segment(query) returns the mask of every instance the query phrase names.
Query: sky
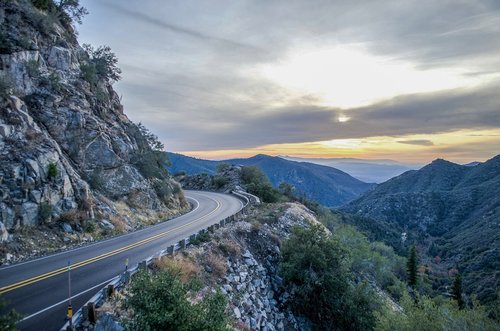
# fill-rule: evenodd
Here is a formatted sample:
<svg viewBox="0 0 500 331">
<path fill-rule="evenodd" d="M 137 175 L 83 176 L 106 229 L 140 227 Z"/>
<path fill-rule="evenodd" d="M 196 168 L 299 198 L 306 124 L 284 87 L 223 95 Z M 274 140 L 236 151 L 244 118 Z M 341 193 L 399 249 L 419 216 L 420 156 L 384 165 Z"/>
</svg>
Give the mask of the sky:
<svg viewBox="0 0 500 331">
<path fill-rule="evenodd" d="M 210 159 L 252 156 L 259 153 L 305 157 L 353 157 L 369 159 L 388 159 L 423 164 L 439 157 L 461 163 L 486 160 L 500 153 L 500 2 L 496 0 L 372 0 L 366 1 L 334 0 L 257 0 L 197 1 L 149 0 L 133 1 L 111 0 L 80 0 L 90 13 L 79 28 L 79 42 L 97 45 L 109 45 L 118 57 L 123 79 L 114 85 L 122 99 L 126 114 L 134 121 L 143 123 L 160 138 L 167 150 Z"/>
</svg>

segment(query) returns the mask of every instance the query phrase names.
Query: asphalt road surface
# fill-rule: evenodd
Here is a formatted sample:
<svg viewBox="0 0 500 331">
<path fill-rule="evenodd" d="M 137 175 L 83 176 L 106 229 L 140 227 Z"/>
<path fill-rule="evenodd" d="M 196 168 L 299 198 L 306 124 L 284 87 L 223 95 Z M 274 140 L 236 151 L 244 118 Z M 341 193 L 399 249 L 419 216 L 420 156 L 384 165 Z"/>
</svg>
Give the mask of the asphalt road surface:
<svg viewBox="0 0 500 331">
<path fill-rule="evenodd" d="M 126 258 L 131 267 L 148 257 L 202 229 L 238 212 L 243 206 L 242 202 L 234 196 L 210 192 L 192 191 L 185 191 L 186 196 L 194 207 L 190 212 L 174 219 L 131 233 L 79 248 L 22 263 L 0 268 L 0 297 L 8 302 L 7 310 L 13 308 L 24 315 L 24 319 L 18 326 L 21 330 L 50 331 L 59 330 L 66 321 L 69 290 L 67 262 L 71 262 L 71 290 L 73 311 L 75 312 L 111 279 L 125 270 Z"/>
</svg>

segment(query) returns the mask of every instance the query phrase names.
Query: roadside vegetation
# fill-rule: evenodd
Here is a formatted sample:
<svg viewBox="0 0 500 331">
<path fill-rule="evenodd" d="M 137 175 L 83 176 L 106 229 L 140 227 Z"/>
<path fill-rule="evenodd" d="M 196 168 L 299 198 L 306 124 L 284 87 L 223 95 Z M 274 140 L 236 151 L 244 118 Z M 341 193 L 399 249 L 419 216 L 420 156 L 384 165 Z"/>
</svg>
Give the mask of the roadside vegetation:
<svg viewBox="0 0 500 331">
<path fill-rule="evenodd" d="M 416 253 L 411 249 L 407 273 L 405 273 L 406 259 L 396 255 L 391 248 L 380 242 L 370 242 L 352 226 L 342 226 L 333 234 L 328 234 L 323 227 L 318 225 L 307 229 L 296 228 L 289 239 L 282 244 L 282 260 L 280 268 L 286 288 L 292 295 L 290 302 L 293 312 L 310 320 L 312 330 L 378 330 L 382 331 L 397 330 L 403 331 L 426 330 L 486 330 L 500 330 L 498 322 L 488 316 L 488 310 L 473 298 L 470 306 L 464 305 L 461 296 L 453 295 L 449 297 L 438 296 L 432 297 L 420 294 L 418 289 L 419 275 L 414 273 L 412 257 L 417 261 Z"/>
<path fill-rule="evenodd" d="M 131 317 L 126 324 L 127 330 L 135 330 L 139 331 L 154 330 L 203 331 L 223 331 L 228 330 L 229 316 L 226 311 L 227 301 L 223 294 L 219 292 L 200 293 L 201 285 L 195 275 L 187 275 L 179 268 L 171 265 L 166 268 L 149 273 L 148 271 L 143 271 L 133 277 L 130 288 L 130 293 L 124 306 L 132 311 Z"/>
</svg>

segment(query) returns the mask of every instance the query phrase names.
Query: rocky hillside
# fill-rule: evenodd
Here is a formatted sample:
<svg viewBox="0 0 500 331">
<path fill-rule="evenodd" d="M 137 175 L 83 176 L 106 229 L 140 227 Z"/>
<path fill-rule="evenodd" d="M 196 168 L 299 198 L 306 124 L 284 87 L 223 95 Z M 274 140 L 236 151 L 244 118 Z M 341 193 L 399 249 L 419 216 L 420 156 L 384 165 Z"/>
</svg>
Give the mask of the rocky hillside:
<svg viewBox="0 0 500 331">
<path fill-rule="evenodd" d="M 116 58 L 107 47 L 93 48 L 89 46 L 82 48 L 78 43 L 71 22 L 72 8 L 61 8 L 44 1 L 14 0 L 0 2 L 0 225 L 2 247 L 0 253 L 10 258 L 17 257 L 36 247 L 24 245 L 40 238 L 39 246 L 43 246 L 43 237 L 55 248 L 71 241 L 83 241 L 114 232 L 126 231 L 149 221 L 179 213 L 187 207 L 179 185 L 163 171 L 162 154 L 154 149 L 159 147 L 152 134 L 131 122 L 124 113 L 119 98 L 111 84 L 118 79 L 120 71 L 116 66 Z M 37 237 L 36 230 L 46 234 Z"/>
<path fill-rule="evenodd" d="M 172 172 L 177 172 L 184 171 L 188 174 L 198 174 L 203 172 L 214 173 L 218 163 L 226 163 L 234 165 L 253 166 L 259 167 L 268 177 L 274 187 L 278 187 L 282 182 L 286 182 L 292 185 L 295 189 L 296 194 L 318 202 L 326 206 L 331 207 L 338 206 L 354 199 L 374 186 L 373 184 L 365 183 L 354 178 L 348 174 L 332 167 L 324 166 L 306 162 L 297 162 L 284 159 L 280 157 L 274 157 L 266 155 L 257 155 L 253 157 L 244 159 L 232 159 L 221 161 L 210 161 L 193 158 L 177 154 L 168 153 L 172 164 L 168 169 Z"/>
<path fill-rule="evenodd" d="M 184 281 L 194 276 L 203 285 L 192 296 L 196 298 L 190 302 L 200 302 L 201 298 L 217 291 L 223 294 L 227 303 L 226 311 L 230 317 L 229 323 L 232 330 L 313 330 L 308 319 L 298 315 L 293 311 L 291 303 L 295 294 L 295 289 L 287 287 L 279 270 L 283 252 L 283 244 L 297 228 L 306 229 L 317 226 L 328 232 L 317 220 L 314 213 L 299 203 L 281 203 L 277 204 L 266 204 L 252 207 L 242 220 L 229 224 L 209 234 L 202 235 L 194 245 L 190 245 L 183 251 L 154 262 L 151 268 L 153 274 L 161 270 L 174 270 Z M 137 315 L 136 311 L 132 312 L 127 303 L 135 295 L 147 295 L 134 290 L 133 282 L 124 291 L 98 309 L 99 319 L 95 328 L 109 327 L 109 330 L 120 330 L 119 324 L 132 320 Z M 372 280 L 370 287 L 378 290 L 372 294 L 389 305 L 396 305 L 389 295 L 380 290 L 376 282 Z M 156 305 L 154 309 L 163 310 L 164 316 L 171 316 L 172 312 L 166 306 Z M 388 265 L 384 265 L 385 271 L 392 268 Z M 371 267 L 372 273 L 378 267 Z M 335 326 L 339 321 L 331 321 Z M 365 262 L 370 260 L 364 256 Z M 344 329 L 335 327 L 330 329 Z"/>
<path fill-rule="evenodd" d="M 420 170 L 407 172 L 378 186 L 358 199 L 345 206 L 343 210 L 383 221 L 390 221 L 399 224 L 401 232 L 408 232 L 411 240 L 415 240 L 421 243 L 424 251 L 437 260 L 449 268 L 455 268 L 464 273 L 464 283 L 469 293 L 476 292 L 481 300 L 490 301 L 496 298 L 500 282 L 500 263 L 500 191 L 500 156 L 496 156 L 486 162 L 472 166 L 464 166 L 438 159 Z"/>
</svg>

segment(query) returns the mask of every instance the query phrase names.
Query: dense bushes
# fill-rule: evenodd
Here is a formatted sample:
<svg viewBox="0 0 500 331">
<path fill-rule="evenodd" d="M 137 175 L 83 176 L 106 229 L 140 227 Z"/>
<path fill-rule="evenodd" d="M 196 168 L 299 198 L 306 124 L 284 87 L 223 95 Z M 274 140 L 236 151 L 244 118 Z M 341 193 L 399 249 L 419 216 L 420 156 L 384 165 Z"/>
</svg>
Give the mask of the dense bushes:
<svg viewBox="0 0 500 331">
<path fill-rule="evenodd" d="M 168 175 L 167 167 L 169 166 L 169 161 L 167 155 L 164 151 L 164 147 L 156 135 L 149 131 L 145 126 L 140 123 L 129 126 L 127 131 L 132 136 L 133 136 L 138 146 L 138 150 L 132 158 L 132 162 L 143 176 L 147 178 L 167 179 Z"/>
<path fill-rule="evenodd" d="M 121 69 L 117 67 L 118 59 L 109 46 L 100 46 L 96 48 L 88 44 L 83 44 L 83 47 L 89 57 L 89 62 L 86 64 L 82 73 L 89 82 L 94 81 L 97 79 L 104 79 L 111 82 L 115 82 L 121 79 Z"/>
<path fill-rule="evenodd" d="M 291 238 L 284 242 L 282 249 L 282 261 L 280 271 L 284 279 L 284 283 L 292 294 L 291 305 L 296 314 L 306 317 L 311 321 L 314 329 L 329 330 L 372 330 L 376 321 L 373 313 L 380 305 L 377 297 L 366 283 L 355 284 L 350 268 L 351 261 L 347 250 L 342 247 L 338 238 L 329 236 L 321 225 L 315 225 L 308 229 L 294 228 Z"/>
<path fill-rule="evenodd" d="M 198 289 L 195 282 L 182 283 L 179 271 L 167 270 L 150 274 L 145 271 L 138 274 L 133 279 L 130 290 L 131 294 L 126 303 L 127 307 L 132 309 L 133 313 L 128 325 L 128 330 L 177 330 L 181 331 L 202 330 L 212 331 L 227 330 L 228 317 L 225 312 L 226 302 L 225 297 L 220 293 L 206 293 L 201 300 L 192 298 Z"/>
<path fill-rule="evenodd" d="M 63 26 L 69 27 L 72 22 L 76 22 L 81 24 L 83 17 L 88 14 L 87 9 L 79 4 L 79 0 L 61 0 L 57 1 L 57 3 L 53 0 L 31 0 L 33 5 L 40 10 L 44 11 L 53 15 L 57 17 L 60 21 Z"/>
<path fill-rule="evenodd" d="M 14 310 L 9 310 L 11 311 L 6 312 L 1 315 L 0 316 L 0 330 L 7 331 L 13 331 L 17 330 L 17 323 L 21 320 L 22 316 L 22 315 L 18 313 Z M 0 311 L 4 311 L 6 304 L 4 300 L 0 298 Z"/>
<path fill-rule="evenodd" d="M 392 248 L 381 242 L 369 242 L 365 235 L 361 233 L 353 227 L 349 225 L 341 225 L 335 228 L 333 236 L 339 240 L 341 246 L 349 250 L 351 263 L 351 271 L 355 273 L 364 275 L 372 279 L 381 288 L 388 291 L 395 299 L 399 299 L 405 287 L 401 279 L 405 279 L 405 258 L 398 256 Z"/>
<path fill-rule="evenodd" d="M 271 183 L 267 177 L 258 167 L 254 166 L 246 166 L 242 168 L 240 176 L 242 181 L 246 186 L 248 192 L 257 196 L 262 199 L 263 202 L 271 203 L 280 201 L 284 197 L 278 190 L 273 187 Z"/>
<path fill-rule="evenodd" d="M 477 330 L 488 331 L 498 330 L 499 328 L 495 322 L 487 317 L 487 311 L 476 303 L 471 309 L 466 309 L 460 310 L 457 304 L 448 299 L 444 299 L 440 298 L 434 299 L 424 296 L 417 296 L 415 300 L 406 293 L 401 301 L 404 312 L 396 312 L 391 310 L 387 310 L 381 313 L 377 312 L 377 325 L 376 330 L 383 331 L 390 331 L 394 330 L 405 331 L 423 331 L 432 330 L 439 331 L 452 330 L 473 331 Z"/>
</svg>

